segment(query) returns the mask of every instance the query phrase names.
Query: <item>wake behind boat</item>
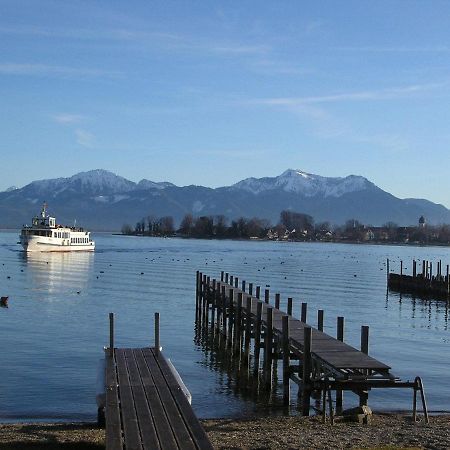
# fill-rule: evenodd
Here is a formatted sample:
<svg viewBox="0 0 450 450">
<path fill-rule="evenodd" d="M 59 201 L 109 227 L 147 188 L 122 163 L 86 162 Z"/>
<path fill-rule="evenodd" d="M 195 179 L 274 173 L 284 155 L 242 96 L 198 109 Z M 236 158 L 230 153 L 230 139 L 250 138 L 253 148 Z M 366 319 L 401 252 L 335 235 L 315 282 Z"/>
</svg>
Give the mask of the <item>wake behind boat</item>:
<svg viewBox="0 0 450 450">
<path fill-rule="evenodd" d="M 82 228 L 76 227 L 69 227 L 56 224 L 56 219 L 47 215 L 47 204 L 44 202 L 40 216 L 35 216 L 32 220 L 32 226 L 23 226 L 20 236 L 20 242 L 26 252 L 32 252 L 81 251 L 94 251 L 95 247 L 95 242 L 91 240 L 90 233 Z"/>
</svg>

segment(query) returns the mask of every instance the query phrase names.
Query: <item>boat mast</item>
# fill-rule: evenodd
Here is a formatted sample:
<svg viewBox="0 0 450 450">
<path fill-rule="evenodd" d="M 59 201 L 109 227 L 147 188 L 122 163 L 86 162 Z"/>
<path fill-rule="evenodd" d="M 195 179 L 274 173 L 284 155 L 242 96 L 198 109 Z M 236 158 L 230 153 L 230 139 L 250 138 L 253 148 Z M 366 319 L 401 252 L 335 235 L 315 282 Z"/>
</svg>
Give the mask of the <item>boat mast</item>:
<svg viewBox="0 0 450 450">
<path fill-rule="evenodd" d="M 46 204 L 45 200 L 42 207 L 41 216 L 44 220 L 46 217 L 47 202 Z"/>
</svg>

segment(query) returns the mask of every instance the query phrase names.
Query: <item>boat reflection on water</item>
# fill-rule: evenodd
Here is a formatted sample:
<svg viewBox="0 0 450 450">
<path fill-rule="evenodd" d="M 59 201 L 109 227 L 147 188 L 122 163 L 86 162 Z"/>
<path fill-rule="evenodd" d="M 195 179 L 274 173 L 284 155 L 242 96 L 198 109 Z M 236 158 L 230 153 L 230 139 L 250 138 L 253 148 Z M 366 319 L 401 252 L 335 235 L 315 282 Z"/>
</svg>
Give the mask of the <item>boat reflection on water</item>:
<svg viewBox="0 0 450 450">
<path fill-rule="evenodd" d="M 59 293 L 63 294 L 78 294 L 87 287 L 90 276 L 93 272 L 93 268 L 95 253 L 91 252 L 68 252 L 28 253 L 22 252 L 21 256 L 25 270 L 29 283 L 28 285 L 33 286 L 35 291 L 45 291 L 51 294 Z"/>
</svg>

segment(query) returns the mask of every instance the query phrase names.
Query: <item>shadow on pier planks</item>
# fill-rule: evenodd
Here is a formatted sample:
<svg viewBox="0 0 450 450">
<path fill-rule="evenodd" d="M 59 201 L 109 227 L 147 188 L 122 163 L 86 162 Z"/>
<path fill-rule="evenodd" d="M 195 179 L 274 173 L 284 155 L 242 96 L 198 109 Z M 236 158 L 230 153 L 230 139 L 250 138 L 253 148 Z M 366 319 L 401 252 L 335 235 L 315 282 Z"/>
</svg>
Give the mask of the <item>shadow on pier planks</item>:
<svg viewBox="0 0 450 450">
<path fill-rule="evenodd" d="M 449 265 L 446 266 L 445 276 L 442 269 L 442 261 L 438 261 L 436 265 L 436 273 L 433 275 L 433 263 L 429 261 L 423 260 L 419 266 L 416 260 L 412 260 L 412 274 L 408 275 L 404 273 L 403 261 L 400 261 L 400 272 L 396 273 L 390 272 L 390 261 L 388 258 L 387 263 L 387 285 L 388 289 L 394 291 L 402 293 L 407 293 L 428 298 L 433 298 L 450 301 L 450 286 Z M 420 271 L 417 270 L 419 267 Z"/>
<path fill-rule="evenodd" d="M 306 324 L 307 312 L 307 303 L 302 303 L 300 320 L 293 317 L 293 299 L 288 297 L 286 313 L 280 310 L 280 294 L 275 294 L 274 307 L 270 303 L 270 292 L 266 288 L 263 299 L 260 287 L 242 280 L 240 288 L 238 278 L 223 272 L 219 281 L 197 271 L 196 300 L 196 329 L 198 338 L 202 338 L 207 351 L 210 345 L 217 356 L 220 352 L 223 356 L 215 359 L 234 374 L 236 386 L 247 386 L 248 395 L 257 395 L 264 390 L 269 399 L 277 384 L 278 372 L 281 365 L 283 397 L 284 404 L 289 406 L 291 399 L 291 381 L 298 385 L 299 407 L 303 415 L 310 415 L 311 397 L 322 400 L 314 408 L 319 409 L 325 422 L 327 406 L 332 421 L 334 416 L 334 403 L 339 414 L 343 408 L 343 390 L 351 391 L 358 395 L 361 406 L 367 405 L 369 392 L 372 388 L 408 388 L 413 390 L 413 416 L 415 421 L 417 414 L 417 392 L 421 395 L 423 413 L 428 422 L 428 417 L 422 380 L 417 376 L 414 382 L 402 381 L 392 374 L 389 366 L 369 356 L 369 327 L 361 326 L 361 351 L 344 343 L 344 317 L 337 317 L 337 338 L 332 337 L 323 332 L 324 310 L 318 310 L 317 329 Z M 227 357 L 230 362 L 227 367 L 225 361 Z"/>
</svg>

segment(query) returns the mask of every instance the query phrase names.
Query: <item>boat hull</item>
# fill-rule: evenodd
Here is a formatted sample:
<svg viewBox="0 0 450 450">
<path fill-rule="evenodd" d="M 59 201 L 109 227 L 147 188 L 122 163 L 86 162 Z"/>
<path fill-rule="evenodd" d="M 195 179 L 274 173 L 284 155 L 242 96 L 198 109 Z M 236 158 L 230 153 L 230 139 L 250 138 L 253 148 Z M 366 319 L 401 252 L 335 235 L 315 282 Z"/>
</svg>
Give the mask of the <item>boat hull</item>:
<svg viewBox="0 0 450 450">
<path fill-rule="evenodd" d="M 79 252 L 94 251 L 95 249 L 95 243 L 92 241 L 86 244 L 71 244 L 68 239 L 62 240 L 37 236 L 29 236 L 29 237 L 21 239 L 21 244 L 25 252 L 66 252 L 81 251 Z"/>
</svg>

